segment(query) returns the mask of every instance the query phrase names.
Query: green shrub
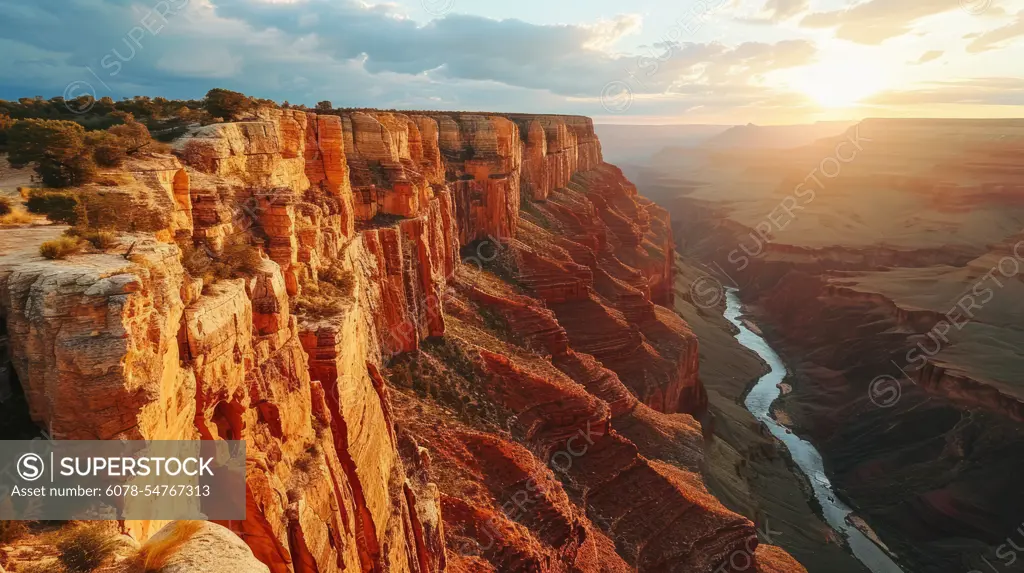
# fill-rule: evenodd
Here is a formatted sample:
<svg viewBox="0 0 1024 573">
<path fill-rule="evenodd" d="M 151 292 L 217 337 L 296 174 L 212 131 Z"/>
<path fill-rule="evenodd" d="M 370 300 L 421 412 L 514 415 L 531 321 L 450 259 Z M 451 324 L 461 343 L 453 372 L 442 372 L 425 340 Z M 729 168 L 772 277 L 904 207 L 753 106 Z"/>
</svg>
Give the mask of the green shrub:
<svg viewBox="0 0 1024 573">
<path fill-rule="evenodd" d="M 11 166 L 18 168 L 33 164 L 45 184 L 54 187 L 78 186 L 89 182 L 95 174 L 95 164 L 85 145 L 85 128 L 74 121 L 27 119 L 15 122 L 7 131 L 8 158 Z"/>
<path fill-rule="evenodd" d="M 213 117 L 229 120 L 252 110 L 256 107 L 256 102 L 251 98 L 241 93 L 219 88 L 214 88 L 207 93 L 204 103 L 206 111 Z"/>
<path fill-rule="evenodd" d="M 144 124 L 137 122 L 132 114 L 115 112 L 113 115 L 121 119 L 124 123 L 110 127 L 107 132 L 116 137 L 127 155 L 133 155 L 143 150 L 154 151 L 163 151 L 164 145 L 154 141 L 149 130 Z"/>
<path fill-rule="evenodd" d="M 14 125 L 14 120 L 5 112 L 0 112 L 0 149 L 6 148 L 7 140 L 7 131 Z"/>
<path fill-rule="evenodd" d="M 91 157 L 83 155 L 64 160 L 59 160 L 51 158 L 45 158 L 38 163 L 36 169 L 45 185 L 52 187 L 75 187 L 90 183 L 96 176 L 96 165 Z"/>
<path fill-rule="evenodd" d="M 98 165 L 105 167 L 117 167 L 122 164 L 127 155 L 127 146 L 124 140 L 116 135 L 107 131 L 93 131 L 86 134 L 86 144 L 92 148 L 95 161 Z"/>
<path fill-rule="evenodd" d="M 75 224 L 78 219 L 78 212 L 79 200 L 77 196 L 69 192 L 32 189 L 29 194 L 26 204 L 28 211 L 32 213 L 44 215 L 51 221 L 70 224 Z"/>
<path fill-rule="evenodd" d="M 75 527 L 61 532 L 57 541 L 58 559 L 70 573 L 88 573 L 97 569 L 109 558 L 113 555 L 116 547 L 116 537 L 99 524 L 93 524 Z"/>
<path fill-rule="evenodd" d="M 58 259 L 63 259 L 82 250 L 82 244 L 78 238 L 65 236 L 57 239 L 45 242 L 40 247 L 40 255 L 47 259 L 53 260 Z"/>
</svg>

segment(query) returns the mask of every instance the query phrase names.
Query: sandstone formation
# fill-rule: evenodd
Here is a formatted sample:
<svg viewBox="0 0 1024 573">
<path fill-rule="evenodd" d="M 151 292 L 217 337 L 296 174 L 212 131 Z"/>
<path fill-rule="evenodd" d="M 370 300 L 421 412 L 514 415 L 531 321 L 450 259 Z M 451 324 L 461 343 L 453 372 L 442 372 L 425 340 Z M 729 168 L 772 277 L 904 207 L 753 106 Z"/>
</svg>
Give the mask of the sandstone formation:
<svg viewBox="0 0 1024 573">
<path fill-rule="evenodd" d="M 672 166 L 680 158 L 664 152 L 655 171 L 640 176 L 665 191 L 693 181 L 710 181 L 674 201 L 677 239 L 703 267 L 682 289 L 699 306 L 700 282 L 710 269 L 723 283 L 739 287 L 750 315 L 790 366 L 789 393 L 776 404 L 779 417 L 818 447 L 835 487 L 907 570 L 934 572 L 967 569 L 965 555 L 980 570 L 981 555 L 991 555 L 1018 524 L 1024 501 L 1007 475 L 1019 474 L 1024 448 L 1020 424 L 1024 417 L 1024 388 L 1019 381 L 1024 362 L 1024 298 L 1023 173 L 1019 161 L 1024 145 L 1022 120 L 872 119 L 851 127 L 843 134 L 799 149 L 710 152 L 712 167 L 699 173 Z"/>
<path fill-rule="evenodd" d="M 228 529 L 209 522 L 201 522 L 193 526 L 184 522 L 172 522 L 155 534 L 142 548 L 143 552 L 152 551 L 155 557 L 160 557 L 159 573 L 269 573 L 267 566 L 257 561 L 246 544 Z"/>
<path fill-rule="evenodd" d="M 100 214 L 107 201 L 124 207 L 112 222 L 125 232 L 117 249 L 52 262 L 29 256 L 0 264 L 0 314 L 16 385 L 23 389 L 31 418 L 58 438 L 247 440 L 246 520 L 219 524 L 233 531 L 272 573 L 494 571 L 803 571 L 781 551 L 760 547 L 753 523 L 723 507 L 703 486 L 700 417 L 708 402 L 697 373 L 697 340 L 684 321 L 664 306 L 672 302 L 673 239 L 667 212 L 642 197 L 616 167 L 604 163 L 591 121 L 582 117 L 352 111 L 327 115 L 263 108 L 248 121 L 202 126 L 175 143 L 176 155 L 134 159 L 81 192 Z M 238 244 L 256 248 L 258 260 L 228 279 L 194 270 L 238 254 Z M 127 521 L 122 527 L 139 540 L 150 539 L 164 523 Z M 193 545 L 224 538 L 213 525 Z"/>
</svg>

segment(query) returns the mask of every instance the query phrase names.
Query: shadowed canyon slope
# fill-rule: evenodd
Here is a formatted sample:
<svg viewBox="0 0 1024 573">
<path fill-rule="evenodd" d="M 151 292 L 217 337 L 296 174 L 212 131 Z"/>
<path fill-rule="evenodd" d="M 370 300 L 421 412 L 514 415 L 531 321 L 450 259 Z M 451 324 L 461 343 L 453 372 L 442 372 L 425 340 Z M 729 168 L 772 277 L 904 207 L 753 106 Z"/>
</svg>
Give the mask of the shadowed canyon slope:
<svg viewBox="0 0 1024 573">
<path fill-rule="evenodd" d="M 867 120 L 834 137 L 788 151 L 706 150 L 688 155 L 686 166 L 672 160 L 675 152 L 665 152 L 637 174 L 636 181 L 672 211 L 679 248 L 685 259 L 701 266 L 683 292 L 690 301 L 714 304 L 714 289 L 704 289 L 699 277 L 708 272 L 726 285 L 739 287 L 752 317 L 789 363 L 791 392 L 777 404 L 777 417 L 817 445 L 835 487 L 909 571 L 986 570 L 985 561 L 1016 571 L 1005 558 L 1006 538 L 1015 534 L 1024 506 L 1016 481 L 1024 454 L 1024 388 L 1019 374 L 1024 370 L 1024 310 L 1021 305 L 1024 264 L 1024 123 L 1019 120 Z"/>
<path fill-rule="evenodd" d="M 1 230 L 0 293 L 0 352 L 8 358 L 0 384 L 24 395 L 25 415 L 60 439 L 245 439 L 248 445 L 247 520 L 220 524 L 234 531 L 273 573 L 352 571 L 557 571 L 804 572 L 784 551 L 759 542 L 755 523 L 725 508 L 703 485 L 704 445 L 700 423 L 708 398 L 698 375 L 698 339 L 673 310 L 675 253 L 668 212 L 642 197 L 616 167 L 605 163 L 591 121 L 584 117 L 354 111 L 320 115 L 296 110 L 263 109 L 247 120 L 203 126 L 175 142 L 175 154 L 134 158 L 79 190 L 88 209 L 101 204 L 121 234 L 119 247 L 51 262 L 32 254 L 40 241 L 62 229 Z M 249 271 L 223 280 L 196 271 L 236 252 L 237 244 L 255 244 L 261 256 Z M 152 537 L 164 522 L 125 522 L 119 525 L 139 541 Z"/>
</svg>

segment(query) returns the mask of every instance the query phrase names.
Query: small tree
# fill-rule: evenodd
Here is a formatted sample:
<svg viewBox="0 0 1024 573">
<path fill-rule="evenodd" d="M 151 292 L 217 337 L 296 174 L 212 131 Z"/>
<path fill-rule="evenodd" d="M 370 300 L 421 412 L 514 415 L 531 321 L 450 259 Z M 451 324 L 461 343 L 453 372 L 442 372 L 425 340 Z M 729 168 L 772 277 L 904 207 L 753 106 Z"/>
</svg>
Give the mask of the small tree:
<svg viewBox="0 0 1024 573">
<path fill-rule="evenodd" d="M 94 158 L 97 164 L 104 167 L 116 167 L 121 165 L 127 154 L 126 144 L 123 139 L 108 131 L 93 131 L 86 134 L 86 145 L 92 149 Z"/>
<path fill-rule="evenodd" d="M 124 152 L 128 155 L 132 155 L 151 146 L 154 142 L 148 128 L 143 124 L 136 121 L 133 114 L 124 112 L 115 112 L 111 114 L 124 122 L 123 124 L 113 126 L 106 131 L 120 139 L 124 147 Z"/>
<path fill-rule="evenodd" d="M 5 112 L 0 112 L 0 148 L 5 147 L 7 143 L 7 132 L 14 124 L 14 120 Z"/>
<path fill-rule="evenodd" d="M 95 166 L 91 156 L 86 153 L 84 127 L 72 121 L 28 119 L 14 123 L 7 132 L 9 151 L 8 160 L 13 167 L 20 168 L 33 164 L 46 185 L 61 187 L 80 185 L 88 182 L 94 174 Z"/>
<path fill-rule="evenodd" d="M 316 106 L 316 110 L 321 113 L 325 112 L 329 112 L 333 110 L 333 106 L 332 102 L 328 100 L 317 102 Z"/>
<path fill-rule="evenodd" d="M 202 110 L 194 110 L 186 105 L 178 109 L 175 114 L 177 119 L 186 125 L 196 123 L 201 123 L 209 118 L 208 114 Z"/>
<path fill-rule="evenodd" d="M 241 93 L 219 88 L 214 88 L 207 93 L 205 101 L 205 106 L 208 113 L 214 117 L 229 120 L 235 116 L 251 110 L 255 105 L 249 97 Z"/>
<path fill-rule="evenodd" d="M 79 222 L 79 201 L 77 196 L 67 191 L 49 191 L 38 189 L 32 189 L 25 204 L 30 213 L 45 215 L 49 221 L 61 223 L 74 224 Z"/>
</svg>

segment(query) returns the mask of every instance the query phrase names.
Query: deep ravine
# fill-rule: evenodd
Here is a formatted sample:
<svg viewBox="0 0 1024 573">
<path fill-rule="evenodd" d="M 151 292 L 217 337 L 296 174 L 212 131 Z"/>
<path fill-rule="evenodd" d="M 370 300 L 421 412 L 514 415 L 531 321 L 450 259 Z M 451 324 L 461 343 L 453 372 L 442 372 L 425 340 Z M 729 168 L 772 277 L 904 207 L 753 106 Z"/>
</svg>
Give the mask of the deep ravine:
<svg viewBox="0 0 1024 573">
<path fill-rule="evenodd" d="M 812 444 L 792 433 L 770 415 L 772 403 L 782 394 L 778 385 L 785 379 L 787 371 L 782 359 L 764 339 L 745 325 L 741 319 L 743 308 L 736 289 L 728 289 L 726 295 L 726 309 L 723 316 L 740 330 L 735 336 L 739 343 L 757 354 L 768 364 L 770 371 L 761 377 L 745 398 L 745 406 L 756 419 L 764 423 L 775 438 L 785 445 L 792 459 L 807 477 L 812 486 L 814 495 L 821 508 L 828 525 L 845 539 L 855 557 L 874 573 L 903 573 L 902 569 L 877 545 L 856 527 L 847 522 L 847 518 L 854 512 L 837 497 L 825 472 L 821 456 Z"/>
</svg>

